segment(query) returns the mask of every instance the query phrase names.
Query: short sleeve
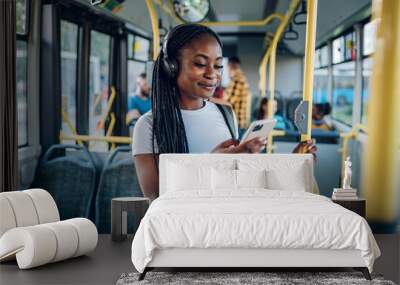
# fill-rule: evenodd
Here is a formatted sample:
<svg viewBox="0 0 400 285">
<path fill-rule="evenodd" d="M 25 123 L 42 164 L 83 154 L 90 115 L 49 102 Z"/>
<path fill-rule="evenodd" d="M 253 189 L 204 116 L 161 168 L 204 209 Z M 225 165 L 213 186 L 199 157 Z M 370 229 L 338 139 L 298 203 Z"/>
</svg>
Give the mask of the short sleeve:
<svg viewBox="0 0 400 285">
<path fill-rule="evenodd" d="M 135 100 L 134 96 L 130 96 L 128 99 L 128 110 L 131 110 L 136 108 Z"/>
<path fill-rule="evenodd" d="M 153 154 L 152 141 L 152 116 L 150 111 L 139 118 L 134 128 L 132 139 L 132 155 L 134 156 L 140 154 Z M 155 142 L 155 152 L 158 153 L 158 148 Z"/>
</svg>

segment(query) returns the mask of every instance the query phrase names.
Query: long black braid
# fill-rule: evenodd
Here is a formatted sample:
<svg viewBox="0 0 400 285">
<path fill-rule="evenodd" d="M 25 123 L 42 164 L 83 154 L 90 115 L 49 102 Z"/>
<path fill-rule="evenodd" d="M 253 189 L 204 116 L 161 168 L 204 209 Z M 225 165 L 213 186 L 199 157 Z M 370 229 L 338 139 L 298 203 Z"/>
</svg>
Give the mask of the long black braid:
<svg viewBox="0 0 400 285">
<path fill-rule="evenodd" d="M 152 107 L 153 123 L 152 142 L 153 154 L 155 154 L 155 143 L 157 143 L 159 154 L 164 153 L 189 153 L 188 143 L 179 103 L 180 94 L 176 82 L 176 78 L 171 79 L 166 72 L 163 61 L 166 55 L 161 51 L 154 65 L 152 81 Z M 197 24 L 184 24 L 175 27 L 169 34 L 166 49 L 168 57 L 178 61 L 177 57 L 181 48 L 192 41 L 193 39 L 198 38 L 202 35 L 206 34 L 213 35 L 221 46 L 221 42 L 215 32 L 204 26 Z"/>
</svg>

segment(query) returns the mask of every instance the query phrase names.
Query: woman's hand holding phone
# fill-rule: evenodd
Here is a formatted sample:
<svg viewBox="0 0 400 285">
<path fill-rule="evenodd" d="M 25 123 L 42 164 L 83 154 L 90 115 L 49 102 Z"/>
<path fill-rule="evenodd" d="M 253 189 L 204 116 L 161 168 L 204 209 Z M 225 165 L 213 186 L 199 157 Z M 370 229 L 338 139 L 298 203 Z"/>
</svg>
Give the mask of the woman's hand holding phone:
<svg viewBox="0 0 400 285">
<path fill-rule="evenodd" d="M 257 137 L 240 144 L 239 140 L 235 140 L 231 139 L 223 142 L 215 147 L 212 153 L 258 153 L 264 149 L 266 144 L 266 141 L 258 137 Z"/>
</svg>

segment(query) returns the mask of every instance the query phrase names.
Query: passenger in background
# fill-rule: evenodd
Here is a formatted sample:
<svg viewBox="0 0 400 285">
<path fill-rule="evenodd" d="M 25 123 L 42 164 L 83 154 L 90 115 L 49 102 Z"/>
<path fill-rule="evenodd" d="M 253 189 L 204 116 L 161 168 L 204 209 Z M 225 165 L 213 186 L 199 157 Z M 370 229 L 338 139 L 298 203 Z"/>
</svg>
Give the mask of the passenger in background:
<svg viewBox="0 0 400 285">
<path fill-rule="evenodd" d="M 333 131 L 334 129 L 333 125 L 327 120 L 325 116 L 329 115 L 331 111 L 331 107 L 329 103 L 317 103 L 313 105 L 312 114 L 312 129 L 318 129 L 328 131 Z"/>
<path fill-rule="evenodd" d="M 249 122 L 248 121 L 250 109 L 248 105 L 250 104 L 251 96 L 247 79 L 242 70 L 240 66 L 241 62 L 239 58 L 235 56 L 228 58 L 228 65 L 230 81 L 224 93 L 224 98 L 232 107 L 235 113 L 238 120 L 239 128 L 243 129 L 247 128 Z"/>
<path fill-rule="evenodd" d="M 136 90 L 134 96 L 129 96 L 128 101 L 128 112 L 126 117 L 126 121 L 127 125 L 131 125 L 135 123 L 140 116 L 147 112 L 151 109 L 151 99 L 149 95 L 149 90 L 148 85 L 146 79 L 146 73 L 140 73 L 136 81 Z"/>
<path fill-rule="evenodd" d="M 269 100 L 267 97 L 263 97 L 260 102 L 260 104 L 258 108 L 256 119 L 259 120 L 263 120 L 268 118 L 268 104 Z M 285 125 L 284 118 L 281 116 L 276 114 L 277 108 L 277 104 L 276 100 L 274 100 L 273 109 L 274 115 L 273 117 L 277 122 L 274 128 L 275 129 L 283 130 L 285 129 Z"/>
</svg>

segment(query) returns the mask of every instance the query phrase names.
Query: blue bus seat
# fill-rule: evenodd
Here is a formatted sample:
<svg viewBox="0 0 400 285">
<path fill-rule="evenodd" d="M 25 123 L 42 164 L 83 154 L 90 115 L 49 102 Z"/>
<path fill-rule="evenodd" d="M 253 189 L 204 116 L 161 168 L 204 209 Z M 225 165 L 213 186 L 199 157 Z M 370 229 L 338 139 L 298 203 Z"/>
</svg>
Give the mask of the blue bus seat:
<svg viewBox="0 0 400 285">
<path fill-rule="evenodd" d="M 111 229 L 111 199 L 117 197 L 143 197 L 136 174 L 136 171 L 131 153 L 131 149 L 128 145 L 121 147 L 117 147 L 113 153 L 111 153 L 103 169 L 98 188 L 96 200 L 96 223 L 99 233 L 110 233 Z M 128 233 L 134 233 L 134 224 L 131 217 L 129 217 L 128 224 Z M 133 215 L 130 212 L 129 215 Z"/>
<path fill-rule="evenodd" d="M 41 160 L 36 171 L 35 179 L 33 183 L 33 187 L 42 188 L 48 191 L 54 199 L 60 212 L 60 216 L 62 220 L 78 217 L 82 217 L 89 218 L 90 214 L 90 209 L 96 186 L 96 168 L 92 156 L 89 152 L 86 147 L 82 147 L 77 145 L 64 145 L 54 145 L 49 148 Z M 72 152 L 67 152 L 67 148 L 77 150 Z"/>
</svg>

